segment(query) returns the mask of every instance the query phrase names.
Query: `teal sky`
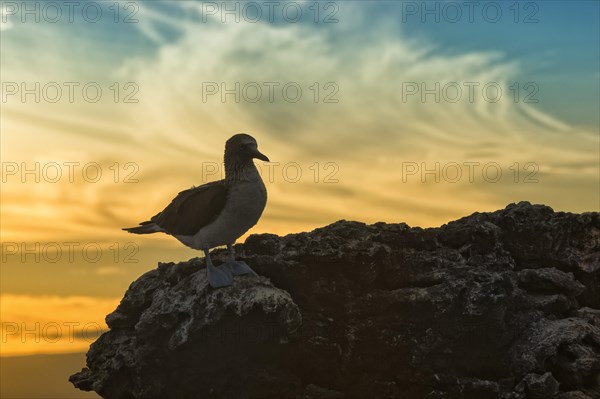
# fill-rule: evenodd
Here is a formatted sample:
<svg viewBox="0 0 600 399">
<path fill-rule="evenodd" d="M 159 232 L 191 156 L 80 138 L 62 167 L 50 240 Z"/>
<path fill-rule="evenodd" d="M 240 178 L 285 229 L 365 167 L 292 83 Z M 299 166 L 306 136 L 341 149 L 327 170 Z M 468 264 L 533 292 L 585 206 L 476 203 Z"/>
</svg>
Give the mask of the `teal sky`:
<svg viewBox="0 0 600 399">
<path fill-rule="evenodd" d="M 457 23 L 450 23 L 441 16 L 440 23 L 432 23 L 434 16 L 426 16 L 428 23 L 422 23 L 418 15 L 407 17 L 406 29 L 415 34 L 430 38 L 439 45 L 439 51 L 453 53 L 495 49 L 502 52 L 507 60 L 517 60 L 525 66 L 517 78 L 522 81 L 535 81 L 540 87 L 538 107 L 570 123 L 597 127 L 599 123 L 600 63 L 599 29 L 600 19 L 600 2 L 592 0 L 572 1 L 556 1 L 550 0 L 536 2 L 519 1 L 519 23 L 515 23 L 514 1 L 502 1 L 503 16 L 498 23 L 488 23 L 475 11 L 475 23 L 469 23 L 466 15 Z M 392 13 L 398 12 L 399 5 L 391 3 L 385 7 Z M 524 23 L 528 16 L 538 22 Z M 528 2 L 537 4 L 537 8 L 527 7 Z M 372 5 L 376 12 L 383 12 L 378 6 Z"/>
</svg>

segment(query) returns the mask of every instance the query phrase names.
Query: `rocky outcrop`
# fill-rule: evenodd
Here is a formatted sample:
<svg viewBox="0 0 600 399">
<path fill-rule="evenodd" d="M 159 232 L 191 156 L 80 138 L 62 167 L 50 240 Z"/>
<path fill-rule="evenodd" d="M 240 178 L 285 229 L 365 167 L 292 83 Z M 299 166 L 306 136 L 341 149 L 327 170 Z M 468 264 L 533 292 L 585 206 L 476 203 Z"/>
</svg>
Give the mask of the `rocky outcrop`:
<svg viewBox="0 0 600 399">
<path fill-rule="evenodd" d="M 571 399 L 600 398 L 600 213 L 570 214 L 523 202 L 492 213 L 476 213 L 438 228 L 412 228 L 404 224 L 340 222 L 309 232 L 281 237 L 269 234 L 252 235 L 236 250 L 262 277 L 238 276 L 233 287 L 215 290 L 208 287 L 202 260 L 160 265 L 131 284 L 119 307 L 106 318 L 110 329 L 89 348 L 86 368 L 70 378 L 77 388 L 96 391 L 105 398 L 474 398 L 542 398 Z M 224 259 L 224 251 L 216 251 L 216 258 Z"/>
</svg>

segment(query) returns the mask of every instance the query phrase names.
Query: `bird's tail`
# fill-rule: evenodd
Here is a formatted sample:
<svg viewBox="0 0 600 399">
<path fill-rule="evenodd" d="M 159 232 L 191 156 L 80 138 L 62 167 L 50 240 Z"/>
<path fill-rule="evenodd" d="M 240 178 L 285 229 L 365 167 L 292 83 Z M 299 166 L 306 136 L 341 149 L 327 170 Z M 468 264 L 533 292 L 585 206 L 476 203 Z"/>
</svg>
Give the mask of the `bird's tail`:
<svg viewBox="0 0 600 399">
<path fill-rule="evenodd" d="M 163 230 L 153 222 L 149 221 L 145 222 L 142 222 L 139 226 L 128 228 L 121 229 L 130 233 L 139 234 L 151 234 L 156 232 L 160 232 Z"/>
</svg>

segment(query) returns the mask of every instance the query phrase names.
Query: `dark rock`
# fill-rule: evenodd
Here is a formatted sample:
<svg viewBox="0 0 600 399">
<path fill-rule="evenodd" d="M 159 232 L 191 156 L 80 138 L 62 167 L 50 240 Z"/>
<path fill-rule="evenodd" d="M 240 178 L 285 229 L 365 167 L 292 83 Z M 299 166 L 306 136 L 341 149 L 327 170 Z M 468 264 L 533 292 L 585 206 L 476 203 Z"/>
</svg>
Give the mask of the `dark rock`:
<svg viewBox="0 0 600 399">
<path fill-rule="evenodd" d="M 236 277 L 234 286 L 214 291 L 207 286 L 203 260 L 161 265 L 133 282 L 118 308 L 106 318 L 110 329 L 89 348 L 87 367 L 70 378 L 77 388 L 96 391 L 105 398 L 380 398 L 565 399 L 600 398 L 600 217 L 598 213 L 570 214 L 523 202 L 492 213 L 477 213 L 435 229 L 410 228 L 405 224 L 375 224 L 341 221 L 314 231 L 280 237 L 271 234 L 253 235 L 235 249 L 262 277 Z M 224 251 L 216 250 L 214 259 L 223 259 Z"/>
<path fill-rule="evenodd" d="M 527 396 L 533 399 L 547 399 L 555 397 L 558 391 L 559 384 L 549 371 L 542 375 L 533 374 L 533 373 L 526 375 L 521 382 L 517 385 L 516 390 L 519 392 L 525 392 Z"/>
<path fill-rule="evenodd" d="M 569 392 L 561 393 L 558 397 L 558 399 L 594 399 L 580 391 L 571 391 Z"/>
<path fill-rule="evenodd" d="M 302 399 L 341 399 L 345 397 L 343 393 L 331 390 L 316 386 L 310 383 L 305 389 L 303 393 L 300 397 Z"/>
<path fill-rule="evenodd" d="M 585 286 L 579 282 L 575 280 L 573 273 L 565 273 L 555 268 L 544 268 L 540 269 L 526 269 L 519 272 L 519 277 L 521 284 L 526 290 L 534 292 L 548 292 L 552 293 L 559 291 L 577 296 L 585 290 Z"/>
</svg>

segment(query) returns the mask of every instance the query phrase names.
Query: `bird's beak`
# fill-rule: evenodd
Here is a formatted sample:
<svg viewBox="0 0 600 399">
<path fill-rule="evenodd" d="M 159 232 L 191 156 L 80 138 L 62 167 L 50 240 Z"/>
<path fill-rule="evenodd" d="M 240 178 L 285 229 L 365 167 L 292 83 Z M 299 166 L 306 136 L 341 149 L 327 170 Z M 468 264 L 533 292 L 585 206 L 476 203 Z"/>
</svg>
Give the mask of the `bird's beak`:
<svg viewBox="0 0 600 399">
<path fill-rule="evenodd" d="M 253 158 L 259 159 L 264 161 L 266 162 L 270 162 L 269 158 L 260 152 L 256 149 L 253 155 Z"/>
</svg>

